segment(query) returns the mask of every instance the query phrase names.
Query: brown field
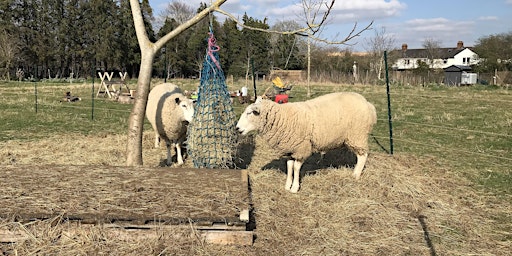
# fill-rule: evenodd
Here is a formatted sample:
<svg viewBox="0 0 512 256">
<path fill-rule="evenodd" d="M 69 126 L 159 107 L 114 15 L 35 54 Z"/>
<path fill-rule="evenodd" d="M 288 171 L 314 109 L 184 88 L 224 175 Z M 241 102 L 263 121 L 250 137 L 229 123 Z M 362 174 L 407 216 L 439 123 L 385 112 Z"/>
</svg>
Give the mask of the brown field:
<svg viewBox="0 0 512 256">
<path fill-rule="evenodd" d="M 256 137 L 253 144 L 250 139 L 240 145 L 239 167 L 249 169 L 253 221 L 250 225 L 256 237 L 252 246 L 220 245 L 208 244 L 189 234 L 193 231 L 185 226 L 158 231 L 158 236 L 149 237 L 130 237 L 113 235 L 110 230 L 100 225 L 76 225 L 59 218 L 22 222 L 4 219 L 0 224 L 0 228 L 28 233 L 30 238 L 16 243 L 4 243 L 0 245 L 0 255 L 84 255 L 506 255 L 512 251 L 510 236 L 511 224 L 508 232 L 501 229 L 495 229 L 496 219 L 503 218 L 512 211 L 510 202 L 485 193 L 456 172 L 442 165 L 432 157 L 419 157 L 407 154 L 396 154 L 392 156 L 378 152 L 371 153 L 361 180 L 356 182 L 351 176 L 353 156 L 342 150 L 328 153 L 322 162 L 317 154 L 309 159 L 303 168 L 304 172 L 301 189 L 298 194 L 291 194 L 284 190 L 284 160 L 278 160 L 262 140 Z M 123 166 L 125 159 L 125 135 L 106 134 L 102 135 L 57 136 L 33 141 L 21 141 L 15 140 L 0 142 L 0 166 L 48 166 L 48 172 L 55 166 L 75 165 L 86 171 L 91 166 Z M 160 166 L 165 157 L 165 148 L 153 149 L 153 133 L 146 132 L 144 138 L 144 164 L 146 168 Z M 26 183 L 27 176 L 19 176 L 19 180 L 9 181 L 20 186 Z M 0 209 L 7 209 L 3 199 L 0 203 Z M 163 190 L 159 192 L 162 197 L 170 196 Z M 54 184 L 38 184 L 38 186 L 54 186 Z M 184 201 L 197 199 L 180 197 Z M 180 186 L 169 185 L 169 190 Z M 114 195 L 116 186 L 110 187 Z M 184 167 L 191 167 L 189 160 Z M 161 171 L 171 167 L 160 167 Z M 102 191 L 105 196 L 110 191 Z M 144 195 L 149 198 L 154 195 Z"/>
<path fill-rule="evenodd" d="M 177 170 L 187 174 L 192 165 L 189 158 L 182 168 L 164 167 L 165 147 L 153 148 L 153 135 L 146 123 L 143 145 L 144 166 L 139 169 L 124 167 L 126 159 L 125 124 L 129 106 L 97 100 L 96 122 L 89 121 L 89 106 L 85 100 L 79 105 L 64 105 L 54 100 L 62 97 L 63 85 L 40 86 L 40 114 L 33 114 L 33 84 L 12 87 L 5 91 L 0 90 L 1 120 L 0 155 L 0 242 L 3 229 L 26 238 L 13 243 L 0 243 L 0 255 L 316 255 L 509 255 L 512 250 L 512 198 L 506 183 L 510 170 L 510 115 L 506 110 L 511 101 L 509 91 L 456 88 L 395 88 L 393 97 L 396 146 L 394 155 L 386 154 L 381 147 L 387 147 L 385 91 L 383 87 L 358 86 L 348 87 L 324 86 L 314 92 L 320 94 L 335 90 L 356 90 L 370 96 L 379 111 L 379 122 L 370 141 L 371 152 L 361 180 L 356 182 L 351 175 L 355 157 L 345 150 L 329 151 L 322 161 L 318 155 L 312 156 L 303 167 L 301 189 L 297 195 L 284 191 L 285 165 L 259 137 L 249 137 L 241 142 L 236 160 L 238 168 L 248 170 L 251 207 L 251 222 L 246 227 L 255 233 L 253 246 L 208 244 L 197 234 L 192 222 L 181 215 L 175 220 L 183 225 L 169 227 L 162 225 L 142 234 L 134 230 L 119 233 L 101 223 L 100 217 L 143 218 L 153 215 L 173 219 L 169 209 L 185 208 L 199 216 L 229 214 L 240 209 L 239 203 L 228 199 L 239 191 L 216 172 L 205 172 L 203 177 L 176 177 Z M 89 84 L 69 86 L 82 96 L 90 94 Z M 49 218 L 30 219 L 30 215 L 44 214 L 42 208 L 54 214 Z M 68 220 L 75 214 L 80 215 L 95 225 Z M 451 132 L 438 128 L 445 125 L 462 129 Z M 294 90 L 295 96 L 305 89 L 298 86 Z M 489 185 L 497 183 L 499 190 L 492 190 Z M 476 130 L 482 132 L 466 134 L 464 130 Z M 405 142 L 414 139 L 419 143 L 410 145 Z"/>
</svg>

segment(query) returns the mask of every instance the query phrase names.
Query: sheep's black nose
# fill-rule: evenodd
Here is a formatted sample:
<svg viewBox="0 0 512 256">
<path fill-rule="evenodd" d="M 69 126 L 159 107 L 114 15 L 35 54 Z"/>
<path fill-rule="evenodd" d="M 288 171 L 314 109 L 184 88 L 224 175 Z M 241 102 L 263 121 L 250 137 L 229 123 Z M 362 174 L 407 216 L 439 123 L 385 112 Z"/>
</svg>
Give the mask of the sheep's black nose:
<svg viewBox="0 0 512 256">
<path fill-rule="evenodd" d="M 240 133 L 242 133 L 242 129 L 241 131 L 240 127 L 236 127 L 236 130 Z"/>
</svg>

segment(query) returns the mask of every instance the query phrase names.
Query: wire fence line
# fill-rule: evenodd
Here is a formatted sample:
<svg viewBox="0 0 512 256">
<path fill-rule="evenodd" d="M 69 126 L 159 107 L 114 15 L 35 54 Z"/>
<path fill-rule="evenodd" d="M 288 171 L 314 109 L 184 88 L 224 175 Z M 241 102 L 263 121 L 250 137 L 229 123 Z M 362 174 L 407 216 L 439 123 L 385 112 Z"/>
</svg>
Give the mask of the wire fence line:
<svg viewBox="0 0 512 256">
<path fill-rule="evenodd" d="M 448 147 L 444 141 L 440 140 L 420 141 L 412 135 L 403 137 L 400 130 L 394 127 L 394 140 L 399 143 L 420 146 L 426 148 L 438 148 L 443 151 L 457 152 L 462 154 L 481 157 L 486 159 L 485 162 L 494 166 L 511 167 L 511 164 L 504 164 L 512 160 L 507 152 L 503 153 L 503 149 L 487 149 L 479 151 L 478 149 L 472 150 L 457 148 L 452 146 Z M 47 107 L 56 107 L 69 109 L 82 110 L 90 112 L 92 107 L 96 110 L 119 113 L 131 113 L 131 105 L 124 105 L 121 109 L 113 107 L 114 100 L 104 97 L 94 97 L 94 93 L 88 93 L 86 97 L 81 97 L 82 103 L 78 104 L 58 101 L 64 96 L 55 92 L 45 93 L 39 91 L 38 100 L 34 103 L 44 108 Z M 462 127 L 456 127 L 444 124 L 442 120 L 437 123 L 423 123 L 415 121 L 407 120 L 407 115 L 399 118 L 392 118 L 392 123 L 404 129 L 404 125 L 428 129 L 434 128 L 439 130 L 434 132 L 441 136 L 448 136 L 459 135 L 463 136 L 480 135 L 510 139 L 512 135 L 507 133 L 484 130 Z M 415 98 L 425 98 L 434 105 L 438 102 L 463 100 L 474 99 L 476 106 L 480 102 L 488 102 L 495 103 L 499 105 L 512 103 L 512 100 L 502 99 L 498 99 L 489 97 L 475 97 L 444 95 L 434 95 L 425 93 L 391 92 L 391 105 L 394 110 L 402 108 L 405 99 L 412 104 L 416 103 Z M 375 99 L 380 99 L 382 105 L 385 97 L 385 91 L 383 87 L 379 85 L 377 90 L 373 90 L 376 86 L 369 86 L 365 87 L 352 87 L 358 89 L 361 94 L 371 96 Z M 21 92 L 12 92 L 5 88 L 1 88 L 0 93 L 0 97 L 6 100 L 20 98 L 20 94 L 25 94 L 29 93 L 34 95 L 34 88 L 27 88 Z M 315 89 L 315 94 L 324 94 L 343 89 L 336 87 L 323 87 L 319 89 Z M 386 132 L 383 127 L 374 137 L 384 141 L 390 138 L 386 136 Z M 101 102 L 102 106 L 86 105 L 82 101 L 94 101 Z M 246 106 L 237 104 L 233 106 L 237 113 Z M 509 94 L 507 90 L 500 91 L 506 99 L 509 95 L 512 99 L 512 94 Z M 382 124 L 387 123 L 388 119 L 383 118 L 379 118 L 378 122 Z M 478 94 L 478 91 L 472 91 L 468 94 Z M 503 160 L 500 164 L 494 160 Z M 44 113 L 44 109 L 39 111 Z M 451 131 L 457 133 L 449 133 Z M 293 89 L 291 93 L 293 96 Z"/>
<path fill-rule="evenodd" d="M 445 147 L 446 150 L 454 151 L 467 154 L 472 154 L 481 156 L 489 158 L 511 161 L 511 165 L 502 165 L 512 167 L 512 158 L 506 157 L 497 156 L 494 154 L 489 154 L 478 152 L 465 150 L 451 147 L 446 149 L 445 145 L 438 144 L 438 145 L 420 142 L 407 139 L 398 138 L 394 138 L 396 141 L 419 145 L 432 148 Z M 372 137 L 383 139 L 388 139 L 388 137 L 382 136 L 375 136 L 375 135 Z"/>
</svg>

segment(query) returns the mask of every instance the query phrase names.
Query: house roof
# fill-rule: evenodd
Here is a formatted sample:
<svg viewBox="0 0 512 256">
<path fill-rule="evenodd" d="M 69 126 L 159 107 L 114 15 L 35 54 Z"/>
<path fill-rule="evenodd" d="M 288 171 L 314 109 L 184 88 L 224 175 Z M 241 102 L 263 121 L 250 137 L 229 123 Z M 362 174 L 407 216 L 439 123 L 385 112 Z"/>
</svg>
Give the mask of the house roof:
<svg viewBox="0 0 512 256">
<path fill-rule="evenodd" d="M 429 49 L 411 49 L 397 50 L 395 51 L 399 52 L 399 56 L 403 58 L 429 58 L 429 55 L 434 55 L 435 58 L 443 59 L 447 59 L 452 58 L 459 53 L 466 49 L 470 49 L 469 47 L 466 47 L 462 48 L 445 48 L 431 49 L 429 52 Z"/>
<path fill-rule="evenodd" d="M 470 66 L 460 65 L 451 65 L 451 66 L 444 68 L 445 72 L 455 72 L 468 71 L 472 70 Z"/>
</svg>

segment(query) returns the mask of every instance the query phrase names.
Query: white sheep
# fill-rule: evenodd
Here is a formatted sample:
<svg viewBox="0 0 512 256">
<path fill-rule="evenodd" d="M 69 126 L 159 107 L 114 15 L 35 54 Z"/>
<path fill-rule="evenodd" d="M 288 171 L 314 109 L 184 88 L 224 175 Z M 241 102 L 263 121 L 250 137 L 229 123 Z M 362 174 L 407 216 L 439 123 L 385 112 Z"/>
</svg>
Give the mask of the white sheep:
<svg viewBox="0 0 512 256">
<path fill-rule="evenodd" d="M 155 147 L 159 147 L 160 139 L 166 141 L 167 153 L 167 165 L 171 165 L 171 146 L 175 147 L 176 151 L 178 165 L 183 164 L 183 159 L 181 149 L 186 138 L 188 123 L 192 121 L 194 110 L 193 101 L 182 94 L 180 88 L 173 84 L 169 83 L 165 83 L 156 86 L 151 90 L 148 97 L 148 101 L 146 109 L 146 116 L 151 124 L 155 132 Z"/>
<path fill-rule="evenodd" d="M 285 188 L 295 194 L 299 189 L 299 178 L 301 166 L 309 156 L 316 152 L 323 153 L 328 150 L 338 148 L 345 145 L 357 155 L 357 163 L 353 172 L 354 178 L 359 179 L 368 156 L 368 136 L 377 120 L 375 107 L 359 94 L 355 93 L 331 93 L 303 102 L 279 104 L 269 100 L 262 100 L 247 107 L 241 116 L 236 126 L 238 130 L 243 136 L 252 131 L 258 131 L 268 143 L 282 155 L 289 155 L 291 159 L 287 160 L 287 177 Z"/>
</svg>

